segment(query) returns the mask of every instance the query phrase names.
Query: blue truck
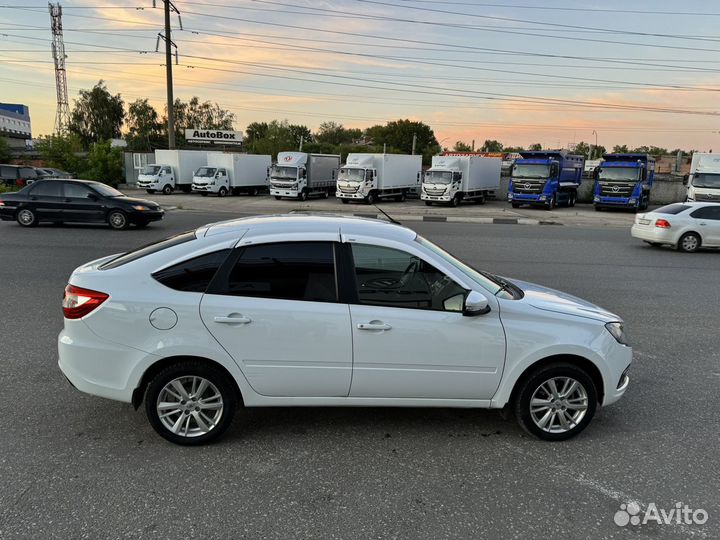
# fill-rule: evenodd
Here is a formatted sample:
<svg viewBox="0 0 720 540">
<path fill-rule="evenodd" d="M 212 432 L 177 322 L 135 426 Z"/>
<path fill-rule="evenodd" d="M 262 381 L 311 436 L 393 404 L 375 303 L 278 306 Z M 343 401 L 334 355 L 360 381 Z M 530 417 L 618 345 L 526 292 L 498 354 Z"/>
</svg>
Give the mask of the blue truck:
<svg viewBox="0 0 720 540">
<path fill-rule="evenodd" d="M 641 210 L 647 209 L 650 199 L 650 193 L 654 178 L 655 168 L 655 158 L 647 154 L 635 153 L 624 153 L 622 154 L 606 154 L 595 171 L 595 183 L 593 195 L 593 203 L 597 211 L 611 207 Z"/>
<path fill-rule="evenodd" d="M 513 162 L 508 192 L 508 200 L 514 209 L 524 204 L 542 206 L 551 211 L 556 205 L 574 206 L 577 199 L 577 191 L 582 179 L 585 158 L 580 155 L 573 155 L 564 150 L 557 151 L 536 151 L 520 152 L 520 157 Z"/>
</svg>

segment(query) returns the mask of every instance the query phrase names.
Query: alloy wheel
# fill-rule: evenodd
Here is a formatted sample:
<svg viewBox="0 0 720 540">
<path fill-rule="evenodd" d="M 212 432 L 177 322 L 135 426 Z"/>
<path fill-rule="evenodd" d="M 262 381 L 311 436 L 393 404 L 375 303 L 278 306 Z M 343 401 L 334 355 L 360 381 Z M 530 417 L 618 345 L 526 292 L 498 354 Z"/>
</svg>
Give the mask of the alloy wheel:
<svg viewBox="0 0 720 540">
<path fill-rule="evenodd" d="M 27 209 L 23 209 L 18 212 L 17 216 L 17 220 L 19 221 L 21 225 L 26 226 L 33 224 L 35 217 L 33 212 Z"/>
<path fill-rule="evenodd" d="M 536 426 L 547 433 L 565 433 L 576 427 L 585 416 L 588 408 L 588 395 L 584 386 L 574 378 L 561 376 L 548 379 L 537 387 L 530 400 L 530 410 L 532 419 Z"/>
<path fill-rule="evenodd" d="M 109 221 L 111 226 L 116 229 L 124 229 L 127 225 L 127 219 L 125 215 L 121 212 L 114 212 L 109 216 Z"/>
<path fill-rule="evenodd" d="M 223 415 L 224 405 L 221 393 L 215 385 L 207 379 L 199 376 L 183 376 L 172 380 L 162 388 L 158 396 L 156 407 L 158 417 L 163 426 L 172 433 L 181 437 L 197 437 L 207 434 L 217 426 Z"/>
</svg>

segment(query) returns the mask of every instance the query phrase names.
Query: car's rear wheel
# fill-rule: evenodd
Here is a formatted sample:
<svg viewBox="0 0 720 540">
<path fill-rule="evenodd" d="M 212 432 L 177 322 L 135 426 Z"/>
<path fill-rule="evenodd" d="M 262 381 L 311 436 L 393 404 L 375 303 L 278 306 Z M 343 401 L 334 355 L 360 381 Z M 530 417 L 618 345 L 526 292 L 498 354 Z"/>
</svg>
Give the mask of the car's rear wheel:
<svg viewBox="0 0 720 540">
<path fill-rule="evenodd" d="M 37 215 L 31 209 L 25 208 L 21 208 L 16 214 L 16 220 L 18 224 L 24 227 L 32 227 L 37 226 L 39 221 Z"/>
<path fill-rule="evenodd" d="M 118 230 L 122 230 L 127 229 L 129 225 L 129 221 L 125 213 L 119 210 L 111 211 L 107 218 L 109 226 L 113 229 Z"/>
<path fill-rule="evenodd" d="M 236 393 L 226 375 L 216 368 L 198 361 L 184 361 L 167 367 L 155 376 L 148 385 L 145 397 L 146 412 L 151 425 L 159 435 L 174 443 L 184 445 L 199 445 L 207 443 L 223 434 L 231 424 L 237 403 Z"/>
<path fill-rule="evenodd" d="M 516 393 L 515 401 L 513 405 L 516 418 L 523 429 L 543 440 L 556 441 L 568 439 L 580 433 L 592 421 L 597 405 L 597 390 L 591 377 L 580 367 L 566 363 L 555 363 L 538 368 L 522 381 Z"/>
<path fill-rule="evenodd" d="M 696 252 L 700 248 L 701 244 L 701 239 L 699 235 L 695 233 L 685 233 L 680 239 L 677 246 L 678 250 L 688 253 Z"/>
</svg>

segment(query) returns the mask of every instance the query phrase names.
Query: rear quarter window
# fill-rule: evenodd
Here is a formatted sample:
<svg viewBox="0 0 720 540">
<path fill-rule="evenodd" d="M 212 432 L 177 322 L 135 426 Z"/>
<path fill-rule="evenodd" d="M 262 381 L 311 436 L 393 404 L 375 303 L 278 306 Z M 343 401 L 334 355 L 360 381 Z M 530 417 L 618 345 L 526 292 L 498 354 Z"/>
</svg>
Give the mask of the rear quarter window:
<svg viewBox="0 0 720 540">
<path fill-rule="evenodd" d="M 658 213 L 672 215 L 676 215 L 681 213 L 690 208 L 690 206 L 681 204 L 672 204 L 660 208 L 655 210 L 654 213 Z"/>
<path fill-rule="evenodd" d="M 186 260 L 152 274 L 153 278 L 169 288 L 180 291 L 204 293 L 218 270 L 230 253 L 232 249 L 224 249 Z"/>
<path fill-rule="evenodd" d="M 196 239 L 195 230 L 190 232 L 182 233 L 141 247 L 135 250 L 126 253 L 98 267 L 99 270 L 107 270 L 119 267 L 142 258 L 159 252 L 164 250 Z"/>
</svg>

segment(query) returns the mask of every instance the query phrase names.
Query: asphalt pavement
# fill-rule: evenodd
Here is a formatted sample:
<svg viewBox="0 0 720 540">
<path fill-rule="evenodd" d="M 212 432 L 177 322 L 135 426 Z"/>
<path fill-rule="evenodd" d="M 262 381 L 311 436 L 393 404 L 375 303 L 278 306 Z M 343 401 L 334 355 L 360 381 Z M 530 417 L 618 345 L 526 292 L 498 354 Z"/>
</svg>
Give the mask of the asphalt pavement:
<svg viewBox="0 0 720 540">
<path fill-rule="evenodd" d="M 57 368 L 56 337 L 62 326 L 60 304 L 64 285 L 72 269 L 89 260 L 126 249 L 218 219 L 214 214 L 171 210 L 164 221 L 145 230 L 112 231 L 100 226 L 44 226 L 24 230 L 14 223 L 0 223 L 0 281 L 4 289 L 0 349 L 0 538 L 533 538 L 720 538 L 720 391 L 720 286 L 720 252 L 684 253 L 649 247 L 630 238 L 628 229 L 416 222 L 407 225 L 474 265 L 510 277 L 536 282 L 581 296 L 624 316 L 636 355 L 629 392 L 616 404 L 600 411 L 588 429 L 570 441 L 546 444 L 528 436 L 512 421 L 502 420 L 497 412 L 441 409 L 252 409 L 241 412 L 224 438 L 215 445 L 191 449 L 172 445 L 153 433 L 143 413 L 127 405 L 81 394 L 67 383 Z M 629 501 L 670 511 L 678 502 L 708 512 L 706 525 L 615 525 L 614 516 Z"/>
</svg>

